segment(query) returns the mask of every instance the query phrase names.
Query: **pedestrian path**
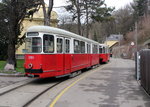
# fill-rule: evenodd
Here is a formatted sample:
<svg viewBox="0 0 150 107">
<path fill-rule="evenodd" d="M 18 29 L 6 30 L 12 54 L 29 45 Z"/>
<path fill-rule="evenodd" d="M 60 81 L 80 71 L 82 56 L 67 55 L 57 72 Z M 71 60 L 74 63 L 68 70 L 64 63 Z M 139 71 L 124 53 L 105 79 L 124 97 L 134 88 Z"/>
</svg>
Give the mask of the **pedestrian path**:
<svg viewBox="0 0 150 107">
<path fill-rule="evenodd" d="M 55 105 L 55 107 L 150 107 L 150 99 L 145 93 L 137 82 L 134 77 L 135 72 L 134 69 L 134 61 L 130 60 L 120 59 L 111 59 L 111 62 L 105 67 L 100 70 L 97 71 L 91 75 L 82 80 L 72 87 L 66 92 L 60 98 Z"/>
</svg>

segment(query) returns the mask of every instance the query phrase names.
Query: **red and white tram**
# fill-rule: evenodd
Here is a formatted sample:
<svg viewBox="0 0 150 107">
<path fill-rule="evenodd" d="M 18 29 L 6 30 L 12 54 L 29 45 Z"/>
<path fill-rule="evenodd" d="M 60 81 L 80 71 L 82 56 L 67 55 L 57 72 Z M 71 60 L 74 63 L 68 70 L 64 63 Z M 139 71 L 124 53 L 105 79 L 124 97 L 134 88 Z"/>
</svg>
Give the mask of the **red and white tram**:
<svg viewBox="0 0 150 107">
<path fill-rule="evenodd" d="M 99 47 L 99 51 L 100 55 L 99 53 L 100 59 L 100 63 L 105 63 L 109 62 L 110 58 L 109 46 L 108 48 L 108 46 L 104 44 L 100 44 Z"/>
<path fill-rule="evenodd" d="M 100 63 L 99 47 L 100 45 L 99 43 L 94 41 L 78 35 L 67 31 L 56 28 L 54 28 L 46 26 L 33 26 L 28 29 L 26 35 L 26 45 L 25 64 L 24 64 L 26 76 L 33 77 L 45 78 L 48 77 L 55 77 L 65 75 L 69 75 L 74 72 L 76 71 L 96 65 Z"/>
</svg>

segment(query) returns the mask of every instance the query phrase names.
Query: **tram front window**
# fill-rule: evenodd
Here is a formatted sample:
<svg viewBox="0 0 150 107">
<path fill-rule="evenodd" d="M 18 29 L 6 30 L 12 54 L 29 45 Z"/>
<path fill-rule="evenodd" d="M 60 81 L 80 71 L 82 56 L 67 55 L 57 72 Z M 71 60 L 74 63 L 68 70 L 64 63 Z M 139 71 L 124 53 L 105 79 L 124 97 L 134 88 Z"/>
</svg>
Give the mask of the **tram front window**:
<svg viewBox="0 0 150 107">
<path fill-rule="evenodd" d="M 33 37 L 29 38 L 26 38 L 26 49 L 27 53 L 41 53 L 42 51 L 42 41 L 40 37 Z"/>
</svg>

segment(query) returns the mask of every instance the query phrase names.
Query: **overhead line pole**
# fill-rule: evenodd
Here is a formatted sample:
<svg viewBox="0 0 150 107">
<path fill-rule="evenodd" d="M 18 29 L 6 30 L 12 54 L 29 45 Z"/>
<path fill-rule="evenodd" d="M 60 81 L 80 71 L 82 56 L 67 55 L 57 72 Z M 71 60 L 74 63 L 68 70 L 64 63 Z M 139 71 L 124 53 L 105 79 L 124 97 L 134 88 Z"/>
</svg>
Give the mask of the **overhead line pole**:
<svg viewBox="0 0 150 107">
<path fill-rule="evenodd" d="M 134 35 L 135 39 L 135 50 L 137 53 L 138 49 L 138 38 L 137 40 L 138 36 L 138 26 L 136 21 L 135 23 L 135 37 Z"/>
</svg>

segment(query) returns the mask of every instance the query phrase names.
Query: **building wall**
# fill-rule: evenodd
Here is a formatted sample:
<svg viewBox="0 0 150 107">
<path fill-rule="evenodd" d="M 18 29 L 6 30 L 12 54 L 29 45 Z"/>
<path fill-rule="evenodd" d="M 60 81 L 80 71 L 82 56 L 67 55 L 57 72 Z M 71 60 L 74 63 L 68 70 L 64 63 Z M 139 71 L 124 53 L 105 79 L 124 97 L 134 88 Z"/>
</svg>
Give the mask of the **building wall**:
<svg viewBox="0 0 150 107">
<path fill-rule="evenodd" d="M 23 22 L 23 30 L 20 36 L 20 37 L 24 35 L 24 34 L 27 30 L 29 27 L 37 25 L 44 25 L 44 18 L 42 10 L 42 8 L 40 8 L 40 10 L 34 14 L 32 21 L 30 21 L 30 18 L 25 18 Z M 58 19 L 58 17 L 56 12 L 52 11 L 51 16 L 51 20 L 50 25 L 53 27 L 57 27 L 58 23 L 57 17 Z M 22 51 L 24 48 L 25 50 L 25 43 L 23 43 L 16 51 L 16 58 L 21 59 L 23 58 L 24 54 Z"/>
</svg>

